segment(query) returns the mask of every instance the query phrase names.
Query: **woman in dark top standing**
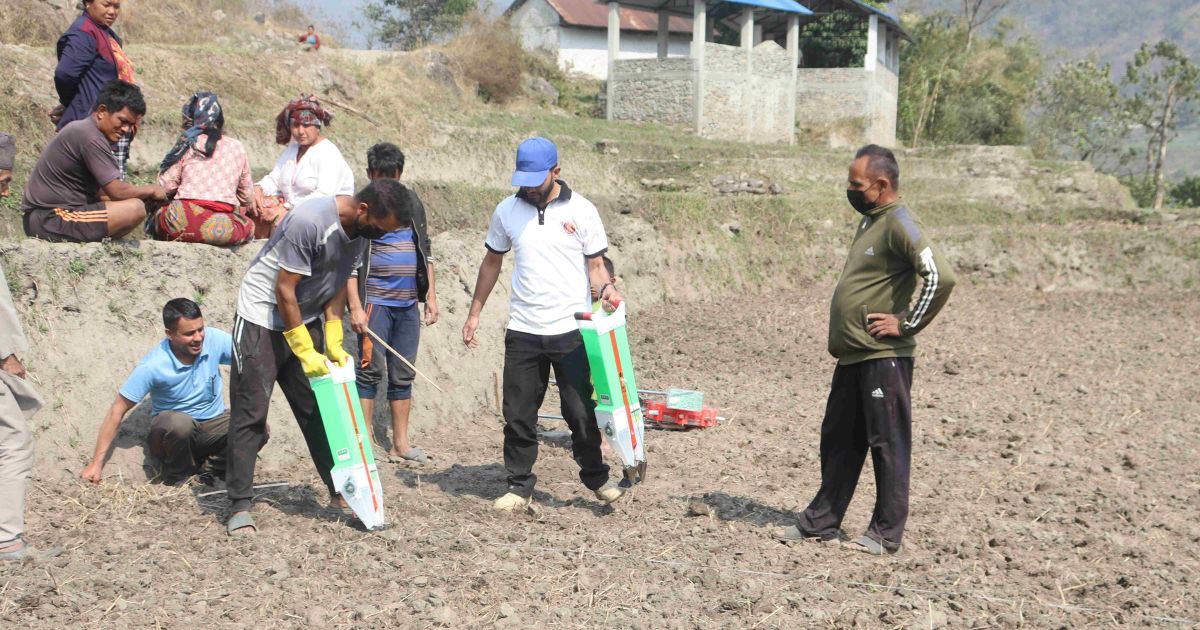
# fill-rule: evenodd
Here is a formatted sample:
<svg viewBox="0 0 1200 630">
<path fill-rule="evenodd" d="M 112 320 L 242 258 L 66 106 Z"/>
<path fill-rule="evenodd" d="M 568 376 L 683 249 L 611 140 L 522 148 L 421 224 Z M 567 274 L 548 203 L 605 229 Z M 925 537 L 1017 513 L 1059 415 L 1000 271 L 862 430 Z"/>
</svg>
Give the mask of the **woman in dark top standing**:
<svg viewBox="0 0 1200 630">
<path fill-rule="evenodd" d="M 122 0 L 82 0 L 83 12 L 58 40 L 56 49 L 58 60 L 54 78 L 60 104 L 49 113 L 58 131 L 71 122 L 85 118 L 94 110 L 101 87 L 116 78 L 135 84 L 134 67 L 122 47 L 122 41 L 111 28 L 120 13 Z M 137 131 L 136 126 L 132 132 L 122 137 L 113 147 L 123 176 L 129 153 L 129 145 Z"/>
</svg>

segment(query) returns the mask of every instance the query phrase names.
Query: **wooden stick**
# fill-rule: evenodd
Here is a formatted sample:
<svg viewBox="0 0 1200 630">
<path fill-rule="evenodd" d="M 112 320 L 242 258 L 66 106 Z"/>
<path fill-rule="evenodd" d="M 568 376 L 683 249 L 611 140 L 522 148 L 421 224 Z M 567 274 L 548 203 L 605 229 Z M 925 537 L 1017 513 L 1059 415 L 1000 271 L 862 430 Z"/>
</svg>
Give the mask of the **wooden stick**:
<svg viewBox="0 0 1200 630">
<path fill-rule="evenodd" d="M 291 485 L 290 482 L 278 482 L 276 483 L 271 483 L 251 486 L 254 490 L 258 490 L 278 487 L 282 487 Z M 202 498 L 221 494 L 225 494 L 228 490 L 217 490 L 214 491 L 198 494 L 196 498 Z"/>
<path fill-rule="evenodd" d="M 494 392 L 495 412 L 498 416 L 502 415 L 502 409 L 498 374 L 493 371 L 493 384 Z"/>
<path fill-rule="evenodd" d="M 418 375 L 422 377 L 437 389 L 441 394 L 446 392 L 432 380 L 421 372 L 408 360 L 400 353 L 394 349 L 375 333 L 367 327 L 366 332 L 387 350 L 398 358 Z"/>
<path fill-rule="evenodd" d="M 343 109 L 364 119 L 377 126 L 382 124 L 369 115 L 353 107 L 333 99 L 326 94 L 321 96 L 319 100 L 323 101 L 337 108 Z"/>
</svg>

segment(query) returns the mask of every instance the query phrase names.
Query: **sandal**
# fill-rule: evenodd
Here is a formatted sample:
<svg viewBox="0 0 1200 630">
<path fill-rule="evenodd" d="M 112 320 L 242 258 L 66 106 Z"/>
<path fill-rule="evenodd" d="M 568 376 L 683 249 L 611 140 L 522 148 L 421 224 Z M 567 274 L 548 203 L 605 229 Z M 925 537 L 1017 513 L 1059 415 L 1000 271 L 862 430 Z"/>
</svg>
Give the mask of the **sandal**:
<svg viewBox="0 0 1200 630">
<path fill-rule="evenodd" d="M 61 548 L 40 549 L 36 548 L 25 540 L 24 536 L 19 536 L 14 542 L 21 543 L 18 548 L 2 552 L 0 552 L 0 562 L 22 562 L 27 560 L 38 561 L 46 560 L 57 557 L 65 551 Z"/>
<path fill-rule="evenodd" d="M 403 463 L 406 461 L 410 461 L 423 464 L 429 463 L 430 457 L 417 447 L 413 447 L 403 454 L 398 456 L 389 452 L 387 459 L 388 463 Z"/>
<path fill-rule="evenodd" d="M 232 515 L 227 522 L 227 534 L 231 537 L 243 537 L 255 535 L 257 532 L 257 527 L 253 518 L 248 511 L 242 511 Z"/>
<path fill-rule="evenodd" d="M 848 548 L 874 556 L 893 555 L 899 552 L 900 547 L 890 548 L 868 536 L 864 535 L 858 539 L 851 542 L 847 543 Z"/>
<path fill-rule="evenodd" d="M 332 506 L 328 506 L 328 511 L 334 515 L 354 519 L 352 518 L 357 518 L 352 508 L 350 507 L 340 507 L 330 505 Z"/>
</svg>

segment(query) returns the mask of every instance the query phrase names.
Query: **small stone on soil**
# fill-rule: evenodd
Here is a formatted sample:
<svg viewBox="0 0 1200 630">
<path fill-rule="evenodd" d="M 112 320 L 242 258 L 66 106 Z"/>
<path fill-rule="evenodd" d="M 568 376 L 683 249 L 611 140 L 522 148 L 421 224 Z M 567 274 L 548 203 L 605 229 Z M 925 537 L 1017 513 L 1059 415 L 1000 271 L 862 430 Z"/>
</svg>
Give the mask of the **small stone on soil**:
<svg viewBox="0 0 1200 630">
<path fill-rule="evenodd" d="M 443 606 L 435 610 L 433 614 L 433 620 L 436 625 L 443 627 L 454 627 L 458 625 L 458 615 L 452 608 Z"/>
</svg>

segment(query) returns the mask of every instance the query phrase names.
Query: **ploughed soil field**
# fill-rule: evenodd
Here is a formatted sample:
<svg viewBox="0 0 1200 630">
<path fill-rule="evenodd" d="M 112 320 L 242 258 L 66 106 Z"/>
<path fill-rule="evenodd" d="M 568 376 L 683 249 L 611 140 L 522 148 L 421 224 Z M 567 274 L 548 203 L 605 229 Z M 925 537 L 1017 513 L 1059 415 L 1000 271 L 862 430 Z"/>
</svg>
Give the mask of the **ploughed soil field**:
<svg viewBox="0 0 1200 630">
<path fill-rule="evenodd" d="M 226 500 L 203 485 L 173 488 L 118 477 L 93 488 L 66 476 L 36 479 L 29 490 L 29 532 L 35 543 L 66 548 L 57 559 L 0 568 L 0 625 L 12 627 L 461 627 L 682 628 L 1182 626 L 1200 622 L 1200 465 L 1197 461 L 1200 396 L 1194 373 L 1200 303 L 1195 293 L 1033 292 L 967 282 L 922 337 L 915 371 L 912 509 L 902 554 L 879 559 L 826 543 L 781 544 L 770 537 L 807 503 L 819 484 L 818 435 L 834 361 L 824 352 L 829 285 L 717 303 L 668 303 L 635 313 L 629 328 L 642 387 L 701 389 L 726 420 L 708 430 L 648 433 L 649 479 L 616 505 L 602 508 L 579 483 L 569 451 L 558 444 L 543 444 L 535 511 L 510 515 L 491 512 L 490 503 L 504 491 L 500 425 L 490 410 L 469 409 L 413 436 L 436 460 L 423 466 L 380 463 L 391 528 L 368 534 L 325 512 L 327 498 L 308 460 L 264 469 L 257 482 L 290 484 L 262 489 L 254 510 L 261 531 L 254 538 L 229 540 L 224 531 Z M 875 498 L 869 460 L 844 527 L 854 537 L 864 530 Z M 438 395 L 419 381 L 417 396 Z"/>
</svg>

